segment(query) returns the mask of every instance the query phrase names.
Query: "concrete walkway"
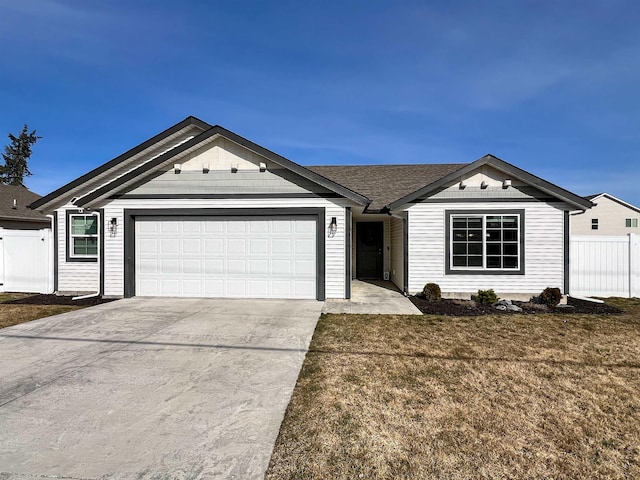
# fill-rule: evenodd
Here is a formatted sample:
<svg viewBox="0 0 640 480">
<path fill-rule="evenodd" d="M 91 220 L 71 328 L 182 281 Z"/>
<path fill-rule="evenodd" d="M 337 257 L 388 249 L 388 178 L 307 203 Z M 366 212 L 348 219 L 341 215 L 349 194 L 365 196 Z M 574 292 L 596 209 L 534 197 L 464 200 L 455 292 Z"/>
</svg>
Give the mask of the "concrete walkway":
<svg viewBox="0 0 640 480">
<path fill-rule="evenodd" d="M 388 281 L 370 281 L 352 280 L 351 300 L 327 300 L 322 310 L 323 313 L 343 313 L 366 314 L 411 314 L 422 315 L 419 309 L 406 297 L 396 288 L 394 284 Z"/>
<path fill-rule="evenodd" d="M 132 298 L 121 300 L 0 330 L 0 479 L 68 478 L 77 479 L 258 479 L 264 476 L 281 423 L 321 309 L 322 302 L 301 301 Z"/>
</svg>

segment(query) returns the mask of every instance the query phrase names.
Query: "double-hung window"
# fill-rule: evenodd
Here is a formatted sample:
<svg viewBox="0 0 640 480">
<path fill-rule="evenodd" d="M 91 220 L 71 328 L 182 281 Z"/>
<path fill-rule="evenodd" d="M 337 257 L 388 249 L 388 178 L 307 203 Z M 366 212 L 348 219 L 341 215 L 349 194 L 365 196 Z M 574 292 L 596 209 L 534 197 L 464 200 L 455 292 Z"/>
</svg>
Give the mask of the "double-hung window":
<svg viewBox="0 0 640 480">
<path fill-rule="evenodd" d="M 72 259 L 93 259 L 97 258 L 98 252 L 98 217 L 90 214 L 70 214 L 68 218 L 69 226 L 69 257 Z"/>
<path fill-rule="evenodd" d="M 447 211 L 447 267 L 446 272 L 450 274 L 461 273 L 524 273 L 524 255 L 523 251 L 524 241 L 524 210 L 509 210 L 490 212 L 460 211 Z"/>
</svg>

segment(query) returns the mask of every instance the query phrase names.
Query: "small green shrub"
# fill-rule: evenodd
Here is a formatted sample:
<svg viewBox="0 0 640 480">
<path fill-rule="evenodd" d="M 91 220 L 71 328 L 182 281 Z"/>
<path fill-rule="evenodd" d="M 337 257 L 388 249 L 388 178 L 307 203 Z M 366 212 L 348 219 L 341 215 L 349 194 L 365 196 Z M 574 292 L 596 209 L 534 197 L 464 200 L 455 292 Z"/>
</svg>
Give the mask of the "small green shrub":
<svg viewBox="0 0 640 480">
<path fill-rule="evenodd" d="M 492 288 L 487 290 L 479 290 L 475 298 L 478 303 L 485 304 L 490 304 L 494 303 L 498 301 L 498 297 Z"/>
<path fill-rule="evenodd" d="M 546 287 L 540 295 L 539 298 L 540 303 L 544 304 L 550 307 L 556 307 L 560 302 L 562 295 L 559 288 Z"/>
<path fill-rule="evenodd" d="M 439 302 L 441 299 L 441 290 L 438 284 L 434 283 L 427 283 L 424 287 L 422 292 L 425 299 L 429 302 Z"/>
</svg>

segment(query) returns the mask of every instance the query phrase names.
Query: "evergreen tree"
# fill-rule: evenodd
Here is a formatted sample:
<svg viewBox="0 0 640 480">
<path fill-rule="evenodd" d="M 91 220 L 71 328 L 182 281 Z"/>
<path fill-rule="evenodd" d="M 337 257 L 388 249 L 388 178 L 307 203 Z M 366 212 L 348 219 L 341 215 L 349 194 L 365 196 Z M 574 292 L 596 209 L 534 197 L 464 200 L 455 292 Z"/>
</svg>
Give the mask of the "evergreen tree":
<svg viewBox="0 0 640 480">
<path fill-rule="evenodd" d="M 9 145 L 5 146 L 5 150 L 2 156 L 4 160 L 5 164 L 0 166 L 0 182 L 9 185 L 13 185 L 24 186 L 24 177 L 32 175 L 28 168 L 27 163 L 32 153 L 31 147 L 42 137 L 37 136 L 36 129 L 29 133 L 26 123 L 18 136 L 9 133 L 8 136 L 11 141 Z"/>
</svg>

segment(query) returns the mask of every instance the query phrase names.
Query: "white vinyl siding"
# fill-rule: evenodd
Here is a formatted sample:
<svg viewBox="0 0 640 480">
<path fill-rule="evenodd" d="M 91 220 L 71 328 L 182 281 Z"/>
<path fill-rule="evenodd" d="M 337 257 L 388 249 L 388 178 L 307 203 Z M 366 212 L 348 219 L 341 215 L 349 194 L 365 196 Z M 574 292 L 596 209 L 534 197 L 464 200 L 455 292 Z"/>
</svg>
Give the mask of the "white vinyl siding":
<svg viewBox="0 0 640 480">
<path fill-rule="evenodd" d="M 269 199 L 115 199 L 104 207 L 105 222 L 109 222 L 111 218 L 116 218 L 118 223 L 117 233 L 113 236 L 107 231 L 105 238 L 104 260 L 105 264 L 105 296 L 124 296 L 124 209 L 154 209 L 221 208 L 225 209 L 232 208 L 312 208 L 325 207 L 325 298 L 344 298 L 345 294 L 345 206 L 351 205 L 350 201 L 338 199 L 334 200 L 318 198 L 273 198 Z M 337 232 L 333 236 L 329 236 L 328 227 L 332 217 L 336 217 L 338 226 Z"/>
<path fill-rule="evenodd" d="M 513 203 L 492 202 L 491 204 L 481 203 L 423 203 L 408 207 L 409 221 L 409 289 L 412 294 L 421 290 L 426 283 L 434 282 L 439 284 L 443 292 L 475 292 L 479 289 L 493 288 L 496 292 L 511 293 L 538 293 L 548 286 L 563 288 L 564 282 L 564 204 L 555 205 L 542 202 L 523 202 Z M 524 274 L 493 274 L 485 272 L 481 274 L 446 274 L 445 210 L 470 210 L 498 212 L 502 210 L 511 210 L 515 207 L 524 210 Z"/>
<path fill-rule="evenodd" d="M 56 211 L 58 222 L 57 243 L 58 253 L 58 291 L 63 292 L 96 292 L 99 288 L 98 272 L 99 272 L 98 262 L 66 262 L 67 246 L 67 230 L 65 209 Z"/>
</svg>

